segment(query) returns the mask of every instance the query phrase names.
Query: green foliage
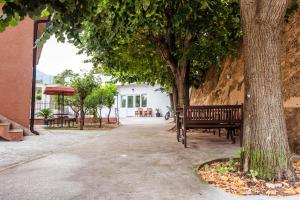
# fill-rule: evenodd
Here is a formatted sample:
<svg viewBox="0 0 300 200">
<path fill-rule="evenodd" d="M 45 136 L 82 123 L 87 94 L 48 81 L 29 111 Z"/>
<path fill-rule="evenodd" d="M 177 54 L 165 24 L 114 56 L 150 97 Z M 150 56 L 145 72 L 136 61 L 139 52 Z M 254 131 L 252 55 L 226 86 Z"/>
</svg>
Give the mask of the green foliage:
<svg viewBox="0 0 300 200">
<path fill-rule="evenodd" d="M 297 11 L 299 7 L 299 2 L 298 4 L 297 0 L 289 0 L 289 7 L 287 9 L 285 17 L 286 22 L 288 22 L 289 17 L 295 12 Z"/>
<path fill-rule="evenodd" d="M 93 89 L 97 87 L 98 85 L 98 84 L 95 79 L 93 74 L 91 73 L 89 74 L 85 74 L 82 76 L 73 77 L 71 81 L 71 85 L 76 91 L 79 97 L 79 102 L 80 102 L 79 106 L 80 114 L 80 130 L 83 130 L 85 114 L 84 107 L 86 97 L 92 93 Z"/>
<path fill-rule="evenodd" d="M 37 114 L 37 116 L 42 117 L 45 119 L 48 119 L 52 117 L 52 111 L 50 109 L 46 108 L 47 109 L 41 109 Z"/>
<path fill-rule="evenodd" d="M 210 165 L 206 164 L 204 166 L 204 171 L 208 172 L 207 171 L 209 170 L 209 166 Z"/>
<path fill-rule="evenodd" d="M 234 157 L 240 158 L 241 156 L 242 150 L 240 149 L 237 151 L 236 151 L 234 155 L 236 156 Z"/>
<path fill-rule="evenodd" d="M 118 91 L 117 87 L 113 84 L 106 84 L 103 89 L 104 97 L 104 105 L 110 109 L 113 105 L 115 101 L 115 97 L 118 93 Z"/>
<path fill-rule="evenodd" d="M 88 110 L 93 113 L 99 109 L 100 112 L 99 115 L 101 118 L 101 111 L 104 106 L 105 106 L 110 109 L 113 105 L 115 101 L 115 96 L 116 96 L 118 92 L 117 87 L 113 84 L 107 84 L 103 87 L 100 87 L 94 88 L 91 94 L 87 96 L 87 97 L 85 100 L 85 105 Z"/>
<path fill-rule="evenodd" d="M 233 159 L 229 159 L 229 161 L 228 161 L 226 166 L 218 165 L 217 165 L 215 169 L 216 169 L 216 172 L 221 174 L 230 173 L 236 171 L 239 164 L 238 162 L 237 162 Z"/>
<path fill-rule="evenodd" d="M 36 96 L 36 100 L 42 100 L 42 94 L 41 93 L 37 93 Z"/>
<path fill-rule="evenodd" d="M 199 7 L 199 1 L 147 1 L 147 3 L 138 0 L 134 1 L 120 1 L 102 2 L 99 13 L 93 17 L 93 21 L 85 23 L 85 31 L 80 38 L 80 48 L 91 56 L 91 61 L 106 74 L 111 75 L 121 82 L 145 82 L 151 84 L 158 83 L 167 88 L 175 81 L 175 72 L 170 69 L 170 65 L 180 66 L 186 60 L 190 60 L 192 65 L 190 76 L 190 84 L 197 86 L 202 83 L 205 72 L 209 67 L 218 65 L 220 58 L 230 52 L 234 51 L 237 41 L 240 36 L 238 2 L 236 1 L 216 1 L 210 2 L 204 1 L 200 2 L 203 6 Z M 189 43 L 188 47 L 185 43 Z"/>
<path fill-rule="evenodd" d="M 71 86 L 75 88 L 76 92 L 78 93 L 81 100 L 84 100 L 93 90 L 98 85 L 94 78 L 93 74 L 85 74 L 85 75 L 81 77 L 82 76 L 73 77 L 73 79 L 71 81 Z"/>
<path fill-rule="evenodd" d="M 105 93 L 103 89 L 99 87 L 95 87 L 97 88 L 94 88 L 91 94 L 87 96 L 86 100 L 85 101 L 85 105 L 87 109 L 92 110 L 97 110 L 99 108 L 101 110 L 105 104 Z M 100 116 L 101 118 L 101 114 L 100 112 Z"/>
<path fill-rule="evenodd" d="M 117 82 L 143 82 L 153 84 L 159 83 L 168 91 L 172 82 L 176 81 L 176 74 L 171 66 L 178 68 L 186 61 L 190 61 L 191 65 L 190 76 L 190 84 L 198 86 L 202 83 L 205 72 L 210 66 L 218 66 L 220 59 L 228 53 L 234 51 L 240 36 L 240 26 L 238 0 L 218 0 L 214 1 L 198 0 L 171 1 L 167 0 L 118 0 L 106 1 L 90 0 L 46 0 L 42 1 L 30 0 L 25 1 L 15 0 L 6 3 L 3 9 L 4 14 L 0 21 L 0 32 L 10 24 L 14 24 L 28 15 L 33 18 L 44 16 L 49 16 L 51 21 L 40 42 L 46 41 L 53 33 L 59 41 L 64 41 L 65 37 L 84 52 L 88 54 L 95 66 L 105 73 L 113 76 Z"/>
<path fill-rule="evenodd" d="M 74 94 L 76 95 L 70 96 L 66 96 L 65 99 L 65 105 L 70 107 L 74 112 L 74 113 L 78 115 L 80 107 L 80 97 L 78 93 Z"/>
<path fill-rule="evenodd" d="M 72 70 L 68 69 L 64 70 L 64 71 L 60 73 L 55 76 L 54 77 L 54 83 L 56 84 L 65 85 L 69 85 L 71 80 L 74 78 L 79 76 L 78 74 L 73 72 Z"/>
<path fill-rule="evenodd" d="M 252 177 L 253 178 L 258 176 L 258 172 L 254 170 L 250 170 L 248 175 Z"/>
<path fill-rule="evenodd" d="M 217 173 L 221 174 L 225 174 L 230 172 L 229 168 L 227 167 L 223 167 L 219 165 L 218 166 L 217 165 L 215 169 Z"/>
<path fill-rule="evenodd" d="M 74 78 L 79 76 L 80 75 L 76 73 L 69 69 L 67 69 L 53 77 L 55 78 L 53 80 L 55 84 L 67 86 L 71 85 L 71 82 Z M 76 113 L 77 113 L 80 106 L 79 104 L 80 100 L 78 93 L 73 96 L 69 96 L 65 97 L 65 105 L 70 106 L 72 110 Z M 57 96 L 53 96 L 52 99 L 53 101 L 57 106 L 58 102 L 58 98 Z"/>
<path fill-rule="evenodd" d="M 238 162 L 237 162 L 233 159 L 229 159 L 228 163 L 227 161 L 229 171 L 232 172 L 236 170 L 239 164 Z"/>
<path fill-rule="evenodd" d="M 36 100 L 42 100 L 42 91 L 40 90 L 39 89 L 36 93 Z"/>
</svg>

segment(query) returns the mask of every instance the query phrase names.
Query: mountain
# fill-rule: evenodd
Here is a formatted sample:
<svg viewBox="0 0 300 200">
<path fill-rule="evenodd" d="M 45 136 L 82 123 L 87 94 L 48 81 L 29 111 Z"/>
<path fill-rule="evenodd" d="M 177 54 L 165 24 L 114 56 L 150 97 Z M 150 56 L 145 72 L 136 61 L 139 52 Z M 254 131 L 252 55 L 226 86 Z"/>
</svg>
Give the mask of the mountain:
<svg viewBox="0 0 300 200">
<path fill-rule="evenodd" d="M 40 82 L 44 84 L 53 84 L 53 76 L 47 74 L 38 70 L 36 72 L 36 78 L 37 82 Z"/>
</svg>

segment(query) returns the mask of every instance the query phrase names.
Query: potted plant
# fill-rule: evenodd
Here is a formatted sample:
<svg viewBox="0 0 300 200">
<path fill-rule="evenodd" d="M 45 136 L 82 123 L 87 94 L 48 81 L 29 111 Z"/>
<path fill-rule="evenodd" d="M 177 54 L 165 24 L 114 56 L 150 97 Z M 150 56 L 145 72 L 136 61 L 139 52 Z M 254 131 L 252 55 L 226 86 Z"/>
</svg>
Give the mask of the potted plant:
<svg viewBox="0 0 300 200">
<path fill-rule="evenodd" d="M 44 125 L 48 125 L 48 119 L 52 117 L 52 113 L 50 109 L 48 108 L 44 108 L 46 109 L 41 109 L 37 114 L 37 116 L 45 118 L 44 119 Z"/>
<path fill-rule="evenodd" d="M 156 110 L 156 117 L 161 117 L 160 110 L 159 108 L 154 109 Z"/>
</svg>

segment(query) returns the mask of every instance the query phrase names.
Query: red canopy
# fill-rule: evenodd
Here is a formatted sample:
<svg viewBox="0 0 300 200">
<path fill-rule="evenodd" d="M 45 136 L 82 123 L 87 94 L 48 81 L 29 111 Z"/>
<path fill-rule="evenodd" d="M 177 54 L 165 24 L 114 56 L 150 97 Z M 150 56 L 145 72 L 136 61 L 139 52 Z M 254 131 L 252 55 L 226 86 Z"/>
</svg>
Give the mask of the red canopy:
<svg viewBox="0 0 300 200">
<path fill-rule="evenodd" d="M 45 89 L 44 94 L 49 95 L 56 95 L 73 96 L 75 93 L 75 89 L 71 87 L 67 86 L 57 85 L 47 85 Z"/>
</svg>

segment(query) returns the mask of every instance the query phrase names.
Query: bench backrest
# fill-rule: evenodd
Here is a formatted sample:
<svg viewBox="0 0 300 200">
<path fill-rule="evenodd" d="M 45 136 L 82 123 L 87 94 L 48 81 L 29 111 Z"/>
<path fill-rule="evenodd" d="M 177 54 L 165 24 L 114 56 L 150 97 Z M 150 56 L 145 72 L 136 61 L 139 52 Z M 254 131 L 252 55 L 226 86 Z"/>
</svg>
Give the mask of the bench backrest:
<svg viewBox="0 0 300 200">
<path fill-rule="evenodd" d="M 185 106 L 182 108 L 177 108 L 177 114 L 182 115 L 180 116 L 185 117 L 185 122 L 188 124 L 200 123 L 207 124 L 228 123 L 242 123 L 243 119 L 243 105 L 214 105 L 210 106 Z"/>
</svg>

